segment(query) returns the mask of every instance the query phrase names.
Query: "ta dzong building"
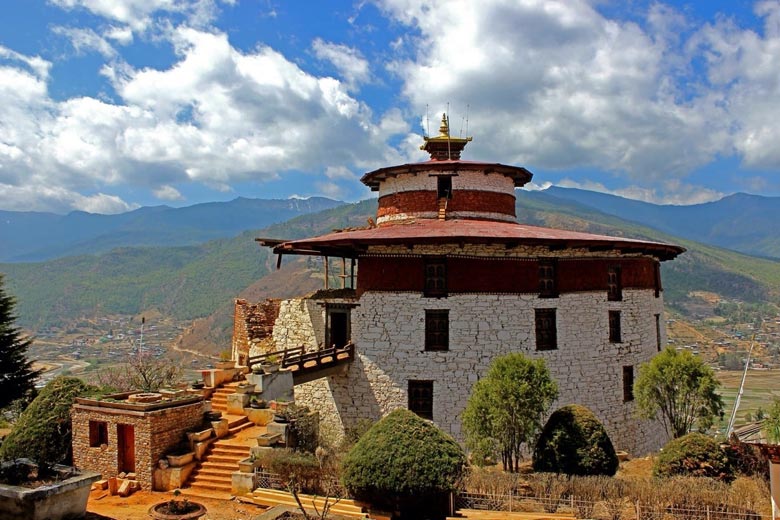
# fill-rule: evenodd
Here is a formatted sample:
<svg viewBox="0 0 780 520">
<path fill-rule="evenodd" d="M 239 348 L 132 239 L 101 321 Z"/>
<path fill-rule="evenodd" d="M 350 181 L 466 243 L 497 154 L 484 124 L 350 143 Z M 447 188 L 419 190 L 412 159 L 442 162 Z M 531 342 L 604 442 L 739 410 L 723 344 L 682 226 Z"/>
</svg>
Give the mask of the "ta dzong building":
<svg viewBox="0 0 780 520">
<path fill-rule="evenodd" d="M 320 291 L 307 297 L 255 305 L 238 299 L 233 347 L 237 358 L 257 353 L 255 345 L 273 343 L 278 350 L 302 346 L 308 351 L 354 343 L 353 361 L 323 378 L 296 381 L 295 400 L 318 410 L 336 431 L 343 431 L 365 418 L 377 420 L 395 408 L 407 407 L 463 441 L 461 415 L 474 383 L 486 373 L 493 358 L 513 351 L 545 360 L 560 389 L 556 407 L 575 402 L 590 408 L 604 424 L 615 446 L 638 455 L 658 449 L 666 439 L 660 422 L 636 419 L 632 388 L 638 365 L 651 359 L 665 344 L 662 289 L 659 264 L 685 251 L 674 245 L 523 225 L 515 220 L 515 190 L 530 181 L 533 175 L 523 167 L 460 160 L 460 153 L 470 139 L 450 137 L 445 116 L 438 136 L 426 139 L 422 148 L 431 154 L 430 161 L 382 168 L 365 174 L 360 180 L 379 196 L 375 225 L 294 241 L 257 239 L 279 255 L 316 255 L 337 260 L 345 289 Z"/>
</svg>

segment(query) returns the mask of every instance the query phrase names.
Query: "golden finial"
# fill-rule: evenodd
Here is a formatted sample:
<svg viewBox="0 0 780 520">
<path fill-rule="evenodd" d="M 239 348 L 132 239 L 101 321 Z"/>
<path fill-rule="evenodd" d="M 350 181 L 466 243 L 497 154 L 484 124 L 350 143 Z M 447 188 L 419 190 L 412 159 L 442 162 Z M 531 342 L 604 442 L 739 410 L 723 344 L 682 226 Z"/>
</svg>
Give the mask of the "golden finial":
<svg viewBox="0 0 780 520">
<path fill-rule="evenodd" d="M 448 137 L 449 135 L 449 128 L 448 119 L 446 113 L 443 113 L 440 128 L 439 127 L 440 136 Z"/>
<path fill-rule="evenodd" d="M 431 160 L 460 160 L 461 151 L 472 138 L 468 137 L 462 138 L 450 136 L 449 121 L 446 113 L 443 113 L 441 123 L 439 130 L 440 134 L 435 137 L 424 137 L 424 144 L 419 148 L 430 153 Z"/>
</svg>

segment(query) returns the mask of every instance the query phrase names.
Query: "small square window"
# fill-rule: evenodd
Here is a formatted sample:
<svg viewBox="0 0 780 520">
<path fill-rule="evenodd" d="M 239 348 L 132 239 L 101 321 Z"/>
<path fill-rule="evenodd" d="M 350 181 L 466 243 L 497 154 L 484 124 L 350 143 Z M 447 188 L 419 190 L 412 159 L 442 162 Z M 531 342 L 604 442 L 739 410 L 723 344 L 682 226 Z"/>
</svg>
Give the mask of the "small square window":
<svg viewBox="0 0 780 520">
<path fill-rule="evenodd" d="M 103 421 L 89 421 L 89 442 L 90 447 L 99 447 L 102 445 L 108 445 L 108 430 L 107 423 Z"/>
<path fill-rule="evenodd" d="M 634 383 L 634 366 L 623 366 L 623 402 L 629 402 L 634 400 L 634 393 L 633 389 Z"/>
<path fill-rule="evenodd" d="M 446 263 L 444 258 L 433 258 L 425 260 L 424 287 L 424 296 L 429 297 L 443 297 L 447 296 L 447 276 Z"/>
<path fill-rule="evenodd" d="M 622 301 L 622 279 L 620 266 L 610 266 L 608 269 L 608 301 Z"/>
<path fill-rule="evenodd" d="M 552 350 L 557 349 L 557 336 L 556 309 L 535 309 L 536 350 Z"/>
<path fill-rule="evenodd" d="M 425 310 L 425 350 L 430 351 L 446 351 L 450 348 L 448 342 L 449 336 L 449 321 L 448 310 Z"/>
<path fill-rule="evenodd" d="M 539 261 L 539 296 L 542 298 L 554 298 L 558 297 L 557 284 L 557 264 L 555 259 L 545 259 Z"/>
<path fill-rule="evenodd" d="M 609 311 L 609 341 L 612 343 L 622 343 L 621 334 L 621 311 Z"/>
<path fill-rule="evenodd" d="M 408 380 L 408 409 L 424 419 L 433 420 L 433 381 L 425 380 Z"/>
</svg>

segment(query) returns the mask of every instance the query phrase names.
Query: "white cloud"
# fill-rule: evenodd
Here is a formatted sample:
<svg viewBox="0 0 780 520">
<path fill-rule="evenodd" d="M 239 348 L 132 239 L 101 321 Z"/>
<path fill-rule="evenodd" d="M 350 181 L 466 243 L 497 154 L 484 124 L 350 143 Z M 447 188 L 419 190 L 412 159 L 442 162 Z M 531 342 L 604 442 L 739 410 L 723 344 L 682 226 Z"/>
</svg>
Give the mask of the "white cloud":
<svg viewBox="0 0 780 520">
<path fill-rule="evenodd" d="M 339 72 L 349 87 L 354 90 L 361 84 L 368 82 L 370 78 L 370 70 L 368 62 L 359 50 L 345 45 L 325 41 L 317 37 L 313 43 L 312 47 L 317 58 L 323 60 L 329 61 Z"/>
<path fill-rule="evenodd" d="M 393 62 L 392 67 L 404 81 L 403 90 L 415 109 L 422 111 L 429 100 L 449 100 L 455 110 L 453 121 L 470 105 L 470 129 L 476 136 L 470 152 L 476 156 L 551 168 L 592 167 L 625 173 L 637 179 L 659 178 L 669 174 L 681 175 L 712 160 L 717 150 L 723 150 L 728 126 L 715 100 L 704 94 L 682 101 L 674 79 L 679 72 L 679 62 L 669 59 L 675 37 L 671 32 L 680 22 L 678 16 L 661 10 L 653 11 L 654 23 L 645 31 L 635 24 L 606 19 L 584 1 L 546 2 L 527 0 L 510 3 L 502 2 L 435 1 L 422 4 L 405 0 L 386 0 L 382 4 L 390 15 L 420 31 L 415 60 Z"/>
<path fill-rule="evenodd" d="M 673 205 L 684 205 L 699 204 L 714 201 L 723 198 L 725 194 L 699 185 L 686 184 L 676 179 L 671 179 L 661 182 L 658 188 L 647 188 L 635 185 L 611 190 L 601 183 L 590 181 L 577 181 L 569 179 L 563 179 L 556 185 L 567 188 L 575 188 L 605 193 L 656 204 Z M 548 183 L 541 189 L 546 189 L 552 185 Z"/>
<path fill-rule="evenodd" d="M 128 45 L 132 43 L 134 39 L 132 29 L 126 26 L 119 27 L 115 26 L 112 26 L 104 32 L 104 37 L 115 41 L 121 45 Z"/>
<path fill-rule="evenodd" d="M 102 36 L 98 35 L 94 30 L 90 29 L 75 28 L 71 27 L 56 26 L 51 29 L 55 34 L 62 35 L 69 39 L 77 53 L 82 54 L 88 51 L 95 51 L 107 58 L 111 58 L 116 57 L 117 53 L 113 46 Z"/>
<path fill-rule="evenodd" d="M 112 214 L 125 212 L 140 207 L 136 204 L 131 204 L 124 201 L 118 196 L 101 193 L 86 196 L 74 191 L 45 183 L 14 186 L 0 182 L 0 199 L 3 209 L 14 211 L 45 211 L 59 213 L 65 213 L 75 210 L 85 211 L 91 213 Z"/>
<path fill-rule="evenodd" d="M 345 85 L 336 79 L 313 76 L 271 48 L 262 47 L 246 54 L 232 47 L 224 34 L 181 27 L 171 33 L 179 60 L 168 69 L 136 69 L 118 60 L 104 67 L 103 75 L 112 82 L 120 102 L 109 102 L 86 96 L 57 101 L 49 97 L 46 79 L 34 74 L 47 68 L 31 58 L 7 52 L 16 63 L 0 67 L 0 182 L 8 187 L 0 192 L 0 207 L 19 207 L 13 199 L 21 190 L 27 202 L 38 187 L 52 186 L 62 190 L 52 195 L 41 192 L 39 208 L 48 204 L 61 210 L 74 207 L 112 211 L 124 210 L 123 202 L 109 198 L 112 190 L 133 185 L 166 197 L 175 197 L 174 191 L 159 187 L 193 181 L 227 192 L 235 182 L 275 180 L 289 170 L 321 172 L 339 179 L 350 169 L 366 169 L 398 160 L 398 154 L 385 143 L 385 132 L 372 122 L 371 110 L 348 93 Z M 72 195 L 78 192 L 100 193 L 102 198 L 77 199 Z M 337 186 L 323 185 L 322 193 L 340 193 Z M 26 64 L 37 65 L 29 71 Z"/>
<path fill-rule="evenodd" d="M 155 15 L 159 13 L 172 14 L 180 14 L 186 17 L 189 24 L 200 27 L 204 26 L 213 20 L 216 13 L 218 0 L 50 0 L 50 2 L 64 9 L 71 9 L 82 8 L 104 18 L 122 23 L 127 25 L 136 31 L 144 31 L 149 27 Z M 221 0 L 221 3 L 233 4 L 235 0 Z"/>
<path fill-rule="evenodd" d="M 175 188 L 169 185 L 165 185 L 153 191 L 155 197 L 161 200 L 174 201 L 179 201 L 184 200 L 184 196 Z"/>
</svg>

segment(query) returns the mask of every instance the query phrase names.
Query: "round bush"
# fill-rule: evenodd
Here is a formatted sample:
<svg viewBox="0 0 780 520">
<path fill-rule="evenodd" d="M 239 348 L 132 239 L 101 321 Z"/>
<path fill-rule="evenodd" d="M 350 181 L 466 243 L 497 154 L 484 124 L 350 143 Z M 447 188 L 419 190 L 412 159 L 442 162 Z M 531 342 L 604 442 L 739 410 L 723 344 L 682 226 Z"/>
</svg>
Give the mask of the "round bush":
<svg viewBox="0 0 780 520">
<path fill-rule="evenodd" d="M 466 468 L 466 458 L 462 449 L 454 439 L 429 422 L 404 408 L 392 412 L 370 428 L 347 454 L 343 462 L 342 483 L 357 498 L 371 503 L 376 506 L 403 511 L 414 509 L 421 515 L 420 507 L 430 505 L 438 507 L 441 498 L 454 489 L 463 476 Z M 432 516 L 439 516 L 437 512 L 426 511 Z"/>
<path fill-rule="evenodd" d="M 654 463 L 653 472 L 657 477 L 686 476 L 708 477 L 719 480 L 730 481 L 733 477 L 727 454 L 722 450 L 716 441 L 704 434 L 693 432 L 668 442 Z"/>
<path fill-rule="evenodd" d="M 568 405 L 557 410 L 552 414 L 543 429 L 537 442 L 533 456 L 533 467 L 535 471 L 561 473 L 572 475 L 615 475 L 619 462 L 613 446 L 604 427 L 590 410 L 580 405 Z"/>
<path fill-rule="evenodd" d="M 65 377 L 61 376 L 48 383 L 22 414 L 11 432 L 0 446 L 0 459 L 5 460 L 20 458 L 28 458 L 41 464 L 52 464 L 57 463 L 72 464 L 72 431 L 70 411 L 76 397 L 95 393 L 97 389 L 74 377 Z"/>
</svg>

